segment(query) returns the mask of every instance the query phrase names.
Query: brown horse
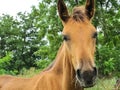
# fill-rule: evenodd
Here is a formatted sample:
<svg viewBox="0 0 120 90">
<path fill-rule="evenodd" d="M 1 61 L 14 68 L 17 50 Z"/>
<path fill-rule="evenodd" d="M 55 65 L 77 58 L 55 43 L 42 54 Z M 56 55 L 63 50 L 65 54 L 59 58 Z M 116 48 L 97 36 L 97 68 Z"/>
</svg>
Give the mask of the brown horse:
<svg viewBox="0 0 120 90">
<path fill-rule="evenodd" d="M 58 9 L 59 15 L 62 21 L 64 27 L 63 30 L 63 38 L 64 40 L 59 50 L 55 60 L 49 67 L 40 73 L 40 74 L 28 79 L 21 78 L 10 76 L 1 76 L 0 79 L 0 90 L 84 90 L 84 88 L 89 87 L 91 87 L 95 85 L 95 83 L 97 75 L 97 71 L 94 60 L 95 47 L 96 37 L 97 35 L 95 27 L 91 24 L 91 18 L 93 17 L 94 13 L 94 0 L 88 0 L 86 1 L 86 5 L 81 7 L 75 7 L 73 10 L 73 12 L 70 16 L 69 14 L 66 6 L 63 0 L 58 0 Z"/>
</svg>

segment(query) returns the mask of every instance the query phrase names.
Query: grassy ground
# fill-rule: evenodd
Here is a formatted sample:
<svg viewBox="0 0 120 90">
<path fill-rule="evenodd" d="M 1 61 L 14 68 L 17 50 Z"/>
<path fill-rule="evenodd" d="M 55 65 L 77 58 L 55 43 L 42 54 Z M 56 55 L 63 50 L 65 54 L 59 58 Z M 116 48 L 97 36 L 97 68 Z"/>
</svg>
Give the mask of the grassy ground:
<svg viewBox="0 0 120 90">
<path fill-rule="evenodd" d="M 85 89 L 86 90 L 114 90 L 114 86 L 116 81 L 115 78 L 110 78 L 112 79 L 99 79 L 98 78 L 97 83 L 94 87 Z"/>
</svg>

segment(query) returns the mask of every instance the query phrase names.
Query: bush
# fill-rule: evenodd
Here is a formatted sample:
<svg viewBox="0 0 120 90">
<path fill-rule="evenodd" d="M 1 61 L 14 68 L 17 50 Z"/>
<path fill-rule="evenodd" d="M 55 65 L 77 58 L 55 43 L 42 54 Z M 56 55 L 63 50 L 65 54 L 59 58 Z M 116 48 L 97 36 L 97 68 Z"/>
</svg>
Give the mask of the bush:
<svg viewBox="0 0 120 90">
<path fill-rule="evenodd" d="M 41 70 L 47 67 L 51 62 L 50 60 L 40 60 L 36 62 L 37 65 L 40 70 L 41 68 Z"/>
<path fill-rule="evenodd" d="M 97 65 L 99 69 L 99 74 L 103 76 L 104 75 L 108 75 L 106 76 L 110 75 L 113 75 L 115 71 L 115 73 L 116 73 L 120 71 L 120 66 L 119 68 L 120 62 L 119 64 L 120 60 L 119 62 L 119 56 L 118 49 L 117 49 L 114 47 L 110 47 L 110 43 L 109 46 L 107 43 L 106 45 L 100 46 L 98 45 L 97 49 L 98 47 L 98 51 L 97 55 L 99 52 L 99 56 L 95 57 L 97 58 L 96 63 L 97 61 Z"/>
<path fill-rule="evenodd" d="M 10 52 L 6 54 L 6 56 L 0 59 L 0 74 L 10 74 L 15 75 L 15 74 L 19 72 L 16 70 L 11 70 L 7 67 L 10 65 L 10 61 L 12 60 L 13 54 Z"/>
</svg>

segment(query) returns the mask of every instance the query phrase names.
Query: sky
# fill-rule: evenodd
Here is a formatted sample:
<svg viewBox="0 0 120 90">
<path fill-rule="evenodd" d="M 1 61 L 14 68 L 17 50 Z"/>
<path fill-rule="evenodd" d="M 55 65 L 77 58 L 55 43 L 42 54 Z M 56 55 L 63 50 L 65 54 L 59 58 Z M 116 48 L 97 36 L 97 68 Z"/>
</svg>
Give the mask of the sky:
<svg viewBox="0 0 120 90">
<path fill-rule="evenodd" d="M 16 16 L 18 12 L 26 12 L 24 11 L 30 12 L 31 10 L 31 6 L 36 5 L 34 6 L 38 6 L 39 2 L 39 0 L 0 0 L 0 17 L 4 12 L 4 14 L 8 14 L 12 16 Z"/>
</svg>

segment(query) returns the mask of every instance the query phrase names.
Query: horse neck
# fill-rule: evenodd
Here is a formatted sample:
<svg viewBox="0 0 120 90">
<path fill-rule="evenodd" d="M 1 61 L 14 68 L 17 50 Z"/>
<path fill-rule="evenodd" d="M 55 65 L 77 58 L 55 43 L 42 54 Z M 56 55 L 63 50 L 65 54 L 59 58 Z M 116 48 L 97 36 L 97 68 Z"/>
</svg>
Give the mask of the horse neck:
<svg viewBox="0 0 120 90">
<path fill-rule="evenodd" d="M 75 72 L 71 61 L 71 56 L 69 50 L 68 51 L 67 47 L 65 43 L 63 43 L 60 48 L 58 52 L 56 57 L 55 62 L 51 70 L 59 75 L 62 75 L 62 81 L 63 89 L 61 90 L 84 90 L 82 89 L 79 87 L 78 87 L 75 85 L 76 81 L 74 80 L 76 80 L 75 76 Z"/>
<path fill-rule="evenodd" d="M 56 57 L 54 61 L 54 63 L 51 69 L 49 70 L 55 72 L 56 73 L 63 74 L 63 58 L 64 58 L 63 54 L 64 56 L 63 51 L 64 44 L 62 44 L 57 53 Z"/>
</svg>

